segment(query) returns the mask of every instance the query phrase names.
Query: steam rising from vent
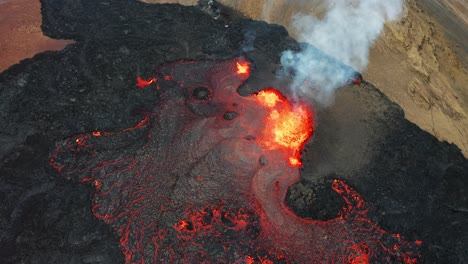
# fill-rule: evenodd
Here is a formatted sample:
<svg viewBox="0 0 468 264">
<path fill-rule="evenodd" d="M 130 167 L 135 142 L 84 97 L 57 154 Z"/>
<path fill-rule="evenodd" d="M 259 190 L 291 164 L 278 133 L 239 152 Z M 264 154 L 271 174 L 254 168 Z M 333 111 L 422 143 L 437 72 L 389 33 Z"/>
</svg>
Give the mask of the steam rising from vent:
<svg viewBox="0 0 468 264">
<path fill-rule="evenodd" d="M 282 55 L 281 62 L 284 69 L 294 76 L 292 87 L 294 91 L 308 96 L 319 103 L 326 105 L 330 102 L 336 89 L 358 74 L 354 69 L 361 71 L 365 69 L 368 63 L 369 50 L 373 42 L 379 35 L 383 29 L 385 21 L 397 19 L 402 10 L 403 0 L 333 0 L 329 0 L 325 16 L 321 19 L 300 13 L 293 16 L 293 26 L 296 30 L 299 40 L 313 45 L 305 45 L 301 52 L 285 51 Z M 352 67 L 347 67 L 343 63 Z"/>
</svg>

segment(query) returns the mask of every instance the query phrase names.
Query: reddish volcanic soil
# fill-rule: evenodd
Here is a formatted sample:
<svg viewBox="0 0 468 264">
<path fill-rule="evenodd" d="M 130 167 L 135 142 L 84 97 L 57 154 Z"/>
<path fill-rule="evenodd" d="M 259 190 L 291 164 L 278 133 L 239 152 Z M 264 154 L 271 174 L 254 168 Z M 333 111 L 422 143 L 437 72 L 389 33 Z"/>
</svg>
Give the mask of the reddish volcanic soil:
<svg viewBox="0 0 468 264">
<path fill-rule="evenodd" d="M 62 49 L 68 44 L 73 43 L 73 41 L 65 40 L 55 40 L 44 36 L 41 30 L 41 25 L 40 2 L 37 0 L 0 0 L 0 33 L 2 37 L 0 41 L 0 71 L 2 71 L 24 59 L 34 56 L 36 53 L 48 50 L 58 50 Z"/>
</svg>

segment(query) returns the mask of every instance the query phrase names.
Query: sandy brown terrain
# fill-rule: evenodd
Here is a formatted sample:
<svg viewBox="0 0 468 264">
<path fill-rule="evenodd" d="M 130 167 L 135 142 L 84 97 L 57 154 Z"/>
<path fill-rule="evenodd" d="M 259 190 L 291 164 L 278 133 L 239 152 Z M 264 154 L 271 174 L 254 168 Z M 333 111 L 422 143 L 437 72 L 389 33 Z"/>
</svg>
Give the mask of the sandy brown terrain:
<svg viewBox="0 0 468 264">
<path fill-rule="evenodd" d="M 468 156 L 468 75 L 466 67 L 466 56 L 460 55 L 463 51 L 457 48 L 467 46 L 447 36 L 446 32 L 466 37 L 466 27 L 458 29 L 448 20 L 440 20 L 432 16 L 414 1 L 409 1 L 400 22 L 388 24 L 384 33 L 371 50 L 371 57 L 368 69 L 364 74 L 365 78 L 372 82 L 392 100 L 396 102 L 404 109 L 406 118 L 434 135 L 439 139 L 454 143 L 463 151 L 464 155 Z M 449 9 L 440 8 L 438 12 L 440 14 Z M 459 24 L 464 23 L 461 17 Z"/>
<path fill-rule="evenodd" d="M 468 8 L 465 0 L 450 0 L 438 1 L 408 0 L 401 21 L 388 24 L 381 37 L 372 48 L 368 69 L 364 73 L 364 78 L 374 84 L 392 100 L 397 103 L 404 109 L 406 118 L 438 138 L 456 144 L 468 157 L 468 82 L 467 61 L 468 47 L 467 43 L 468 29 Z M 0 0 L 0 31 L 3 37 L 0 41 L 0 72 L 23 59 L 45 50 L 55 50 L 63 48 L 69 41 L 51 39 L 44 36 L 40 29 L 40 1 L 18 0 Z M 239 11 L 249 17 L 283 25 L 294 35 L 294 31 L 290 26 L 290 19 L 298 10 L 319 16 L 324 14 L 325 7 L 322 0 L 305 1 L 301 0 L 293 1 L 284 0 L 270 1 L 262 0 L 256 1 L 242 0 L 238 1 L 220 0 L 222 4 Z M 196 4 L 197 0 L 145 0 L 152 3 L 169 2 L 190 5 Z"/>
<path fill-rule="evenodd" d="M 417 3 L 423 7 L 433 17 L 443 26 L 442 28 L 448 37 L 454 42 L 452 46 L 453 49 L 465 67 L 468 67 L 468 45 L 465 44 L 468 43 L 468 2 L 465 0 L 453 0 L 437 1 L 433 0 L 429 1 L 425 0 L 417 0 Z M 446 12 L 440 12 L 440 10 L 446 10 Z"/>
<path fill-rule="evenodd" d="M 40 2 L 37 0 L 0 0 L 0 30 L 1 34 L 0 43 L 0 72 L 23 59 L 33 57 L 36 53 L 48 50 L 57 50 L 61 49 L 72 41 L 50 39 L 42 34 L 41 25 Z"/>
</svg>

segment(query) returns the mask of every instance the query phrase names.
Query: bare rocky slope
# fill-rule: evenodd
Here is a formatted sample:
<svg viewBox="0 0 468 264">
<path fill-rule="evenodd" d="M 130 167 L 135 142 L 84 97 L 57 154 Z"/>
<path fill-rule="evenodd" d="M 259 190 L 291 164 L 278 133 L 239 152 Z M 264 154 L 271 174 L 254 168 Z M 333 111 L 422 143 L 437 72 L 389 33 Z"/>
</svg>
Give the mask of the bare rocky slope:
<svg viewBox="0 0 468 264">
<path fill-rule="evenodd" d="M 461 149 L 466 157 L 468 153 L 468 76 L 466 68 L 466 62 L 460 59 L 465 58 L 457 47 L 462 45 L 447 37 L 444 30 L 453 30 L 432 16 L 415 1 L 408 1 L 402 19 L 398 22 L 387 25 L 383 35 L 375 44 L 371 52 L 371 59 L 368 69 L 364 74 L 365 78 L 374 84 L 392 100 L 399 104 L 404 109 L 406 118 L 413 122 L 423 129 L 435 135 L 438 139 L 454 143 Z M 466 36 L 466 32 L 452 32 L 461 36 Z"/>
</svg>

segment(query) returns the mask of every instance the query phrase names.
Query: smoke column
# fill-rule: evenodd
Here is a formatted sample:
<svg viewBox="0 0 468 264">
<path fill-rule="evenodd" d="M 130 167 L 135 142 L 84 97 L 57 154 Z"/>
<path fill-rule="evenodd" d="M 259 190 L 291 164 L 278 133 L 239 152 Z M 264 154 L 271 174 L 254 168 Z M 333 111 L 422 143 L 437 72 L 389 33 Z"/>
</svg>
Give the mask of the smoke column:
<svg viewBox="0 0 468 264">
<path fill-rule="evenodd" d="M 373 42 L 379 35 L 383 29 L 385 21 L 397 19 L 403 8 L 403 0 L 327 0 L 327 11 L 323 19 L 300 13 L 293 16 L 292 24 L 297 33 L 299 40 L 313 45 L 306 45 L 301 52 L 287 51 L 283 52 L 281 59 L 282 66 L 288 72 L 292 73 L 294 77 L 292 88 L 294 92 L 305 95 L 323 105 L 329 104 L 332 100 L 334 92 L 337 88 L 343 85 L 356 74 L 355 70 L 360 71 L 364 70 L 368 64 L 369 50 Z M 347 67 L 343 63 L 352 67 Z"/>
</svg>

